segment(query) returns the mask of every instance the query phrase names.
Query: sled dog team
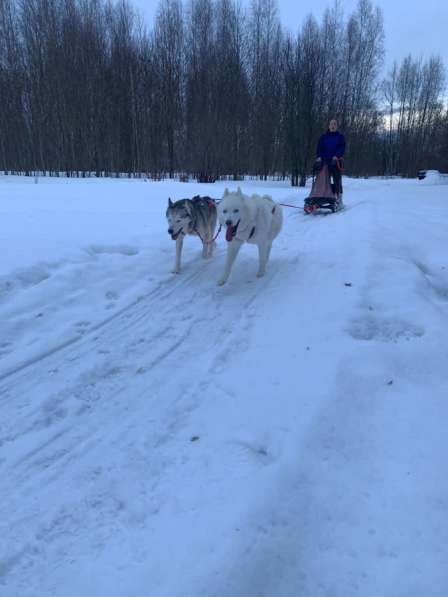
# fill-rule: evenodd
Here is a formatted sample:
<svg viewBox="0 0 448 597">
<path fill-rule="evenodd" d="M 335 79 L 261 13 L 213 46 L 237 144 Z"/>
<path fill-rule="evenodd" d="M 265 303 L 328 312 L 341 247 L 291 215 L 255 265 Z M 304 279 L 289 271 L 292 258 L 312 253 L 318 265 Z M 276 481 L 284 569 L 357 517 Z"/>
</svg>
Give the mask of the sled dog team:
<svg viewBox="0 0 448 597">
<path fill-rule="evenodd" d="M 223 197 L 217 204 L 212 198 L 196 196 L 191 199 L 184 199 L 174 202 L 169 199 L 166 215 L 169 227 L 168 232 L 176 243 L 176 255 L 173 273 L 180 273 L 183 241 L 186 235 L 194 235 L 199 237 L 203 245 L 202 254 L 204 258 L 211 257 L 215 244 L 215 229 L 218 220 L 225 233 L 227 244 L 227 256 L 223 274 L 218 282 L 219 286 L 225 284 L 229 277 L 232 267 L 241 247 L 245 242 L 257 245 L 259 256 L 259 266 L 257 276 L 262 277 L 265 273 L 271 250 L 273 241 L 280 232 L 282 225 L 282 213 L 280 205 L 274 202 L 271 197 L 254 195 L 248 197 L 239 189 L 235 192 L 230 192 L 226 189 Z"/>
<path fill-rule="evenodd" d="M 203 243 L 203 258 L 210 257 L 213 252 L 215 241 L 215 229 L 218 218 L 221 227 L 225 227 L 227 244 L 227 257 L 223 274 L 218 283 L 223 286 L 228 279 L 234 262 L 243 243 L 257 244 L 259 254 L 258 278 L 264 275 L 269 258 L 273 240 L 278 236 L 282 226 L 282 213 L 280 205 L 274 202 L 271 197 L 254 195 L 248 197 L 239 189 L 235 192 L 229 192 L 226 188 L 223 198 L 217 203 L 208 197 L 197 196 L 192 199 L 183 199 L 173 203 L 170 199 L 166 214 L 169 225 L 168 232 L 176 243 L 176 256 L 174 273 L 180 273 L 183 240 L 186 235 L 197 235 Z M 341 165 L 345 150 L 345 137 L 338 130 L 338 123 L 335 118 L 329 121 L 328 131 L 320 137 L 316 151 L 316 161 L 313 169 L 316 175 L 310 196 L 305 200 L 304 212 L 308 214 L 314 213 L 320 209 L 329 209 L 333 212 L 343 208 L 342 200 Z"/>
</svg>

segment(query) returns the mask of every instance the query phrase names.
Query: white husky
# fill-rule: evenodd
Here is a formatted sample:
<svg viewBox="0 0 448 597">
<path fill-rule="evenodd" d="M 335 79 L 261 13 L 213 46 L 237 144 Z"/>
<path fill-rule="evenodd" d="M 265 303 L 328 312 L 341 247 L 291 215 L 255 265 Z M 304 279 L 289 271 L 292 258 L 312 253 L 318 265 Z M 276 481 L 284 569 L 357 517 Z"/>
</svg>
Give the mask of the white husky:
<svg viewBox="0 0 448 597">
<path fill-rule="evenodd" d="M 258 245 L 259 257 L 259 267 L 257 277 L 264 276 L 273 241 L 280 232 L 282 225 L 282 211 L 280 205 L 274 202 L 271 197 L 254 195 L 250 197 L 244 195 L 239 187 L 237 192 L 229 193 L 228 189 L 225 190 L 222 200 L 218 203 L 218 217 L 221 225 L 226 228 L 226 239 L 228 243 L 227 256 L 224 273 L 217 284 L 221 285 L 225 284 L 230 274 L 232 266 L 243 243 L 246 242 Z"/>
</svg>

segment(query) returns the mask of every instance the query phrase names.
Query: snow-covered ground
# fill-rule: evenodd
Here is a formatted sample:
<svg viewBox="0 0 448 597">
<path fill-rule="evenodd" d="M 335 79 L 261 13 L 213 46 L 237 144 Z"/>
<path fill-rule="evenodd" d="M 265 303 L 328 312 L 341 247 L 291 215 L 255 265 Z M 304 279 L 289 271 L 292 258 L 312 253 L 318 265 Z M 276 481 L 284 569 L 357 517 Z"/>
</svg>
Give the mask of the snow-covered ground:
<svg viewBox="0 0 448 597">
<path fill-rule="evenodd" d="M 447 472 L 448 368 L 447 329 L 448 307 L 448 185 L 396 180 L 346 180 L 346 211 L 328 216 L 304 216 L 301 211 L 284 207 L 284 229 L 274 245 L 267 276 L 258 280 L 256 247 L 244 246 L 225 287 L 216 286 L 225 258 L 225 242 L 221 236 L 213 260 L 202 261 L 198 239 L 186 239 L 183 274 L 173 276 L 174 244 L 166 233 L 165 208 L 168 196 L 175 199 L 201 193 L 220 198 L 224 184 L 202 185 L 167 182 L 27 179 L 0 177 L 0 596 L 6 597 L 447 597 L 448 593 L 448 477 Z M 244 192 L 267 192 L 277 200 L 301 205 L 305 192 L 280 183 L 247 183 L 242 184 Z"/>
</svg>

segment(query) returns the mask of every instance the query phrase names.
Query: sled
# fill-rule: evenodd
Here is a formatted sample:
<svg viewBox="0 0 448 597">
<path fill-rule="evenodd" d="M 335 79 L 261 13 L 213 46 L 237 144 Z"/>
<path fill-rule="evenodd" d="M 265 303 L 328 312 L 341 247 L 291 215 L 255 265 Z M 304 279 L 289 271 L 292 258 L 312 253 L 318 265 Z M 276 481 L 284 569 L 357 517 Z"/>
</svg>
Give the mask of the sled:
<svg viewBox="0 0 448 597">
<path fill-rule="evenodd" d="M 310 195 L 305 199 L 304 208 L 305 214 L 314 214 L 320 210 L 326 209 L 331 211 L 333 213 L 342 209 L 343 207 L 342 196 L 337 193 L 333 190 L 333 186 L 330 179 L 330 173 L 327 165 L 325 163 L 320 169 L 313 181 L 313 183 Z"/>
</svg>

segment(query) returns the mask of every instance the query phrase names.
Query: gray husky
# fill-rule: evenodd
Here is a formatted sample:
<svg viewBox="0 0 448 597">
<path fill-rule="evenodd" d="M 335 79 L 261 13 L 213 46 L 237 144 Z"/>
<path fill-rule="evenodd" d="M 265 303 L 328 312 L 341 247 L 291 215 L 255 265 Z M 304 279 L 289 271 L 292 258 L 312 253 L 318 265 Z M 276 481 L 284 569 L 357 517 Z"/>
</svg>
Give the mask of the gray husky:
<svg viewBox="0 0 448 597">
<path fill-rule="evenodd" d="M 213 253 L 214 245 L 214 235 L 217 219 L 217 208 L 214 200 L 208 197 L 195 196 L 191 199 L 183 199 L 173 202 L 169 199 L 166 214 L 169 226 L 168 231 L 172 239 L 176 241 L 176 253 L 175 266 L 172 273 L 180 273 L 181 257 L 183 242 L 185 235 L 195 235 L 199 237 L 203 244 L 203 250 L 202 254 L 204 258 L 211 257 Z"/>
</svg>

